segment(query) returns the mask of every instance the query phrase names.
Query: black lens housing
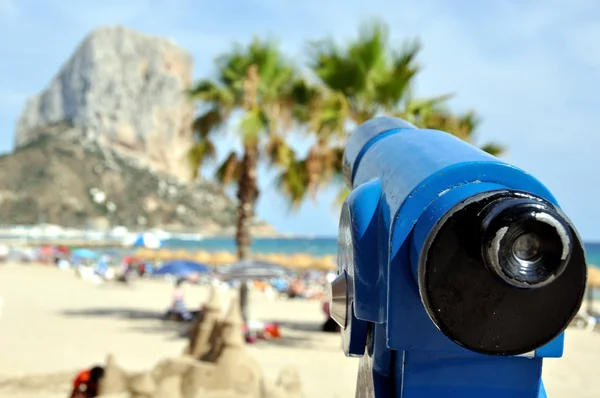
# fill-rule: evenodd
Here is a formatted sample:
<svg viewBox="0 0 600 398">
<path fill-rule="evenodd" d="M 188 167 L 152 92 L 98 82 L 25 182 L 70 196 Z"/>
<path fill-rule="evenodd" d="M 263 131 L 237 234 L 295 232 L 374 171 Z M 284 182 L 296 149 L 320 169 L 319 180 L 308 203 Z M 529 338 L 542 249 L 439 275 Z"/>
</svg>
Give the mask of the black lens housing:
<svg viewBox="0 0 600 398">
<path fill-rule="evenodd" d="M 529 288 L 541 287 L 553 281 L 564 272 L 572 253 L 572 239 L 568 223 L 553 206 L 543 202 L 527 198 L 511 197 L 497 198 L 482 210 L 482 256 L 489 269 L 504 281 L 516 287 Z M 531 257 L 519 256 L 517 245 L 524 240 L 528 241 Z"/>
<path fill-rule="evenodd" d="M 573 226 L 557 207 L 544 199 L 519 191 L 501 190 L 478 194 L 458 204 L 444 215 L 431 230 L 422 247 L 418 267 L 418 283 L 420 296 L 427 314 L 440 331 L 457 344 L 475 352 L 491 355 L 519 355 L 529 353 L 550 342 L 562 333 L 577 313 L 583 299 L 587 276 L 587 267 L 583 244 Z M 535 233 L 540 237 L 539 254 L 527 260 L 536 266 L 513 261 L 514 254 L 512 247 L 522 233 Z M 499 250 L 493 252 L 483 249 L 493 242 L 500 229 Z M 567 233 L 559 232 L 562 226 L 566 228 Z M 565 247 L 568 255 L 563 257 Z"/>
</svg>

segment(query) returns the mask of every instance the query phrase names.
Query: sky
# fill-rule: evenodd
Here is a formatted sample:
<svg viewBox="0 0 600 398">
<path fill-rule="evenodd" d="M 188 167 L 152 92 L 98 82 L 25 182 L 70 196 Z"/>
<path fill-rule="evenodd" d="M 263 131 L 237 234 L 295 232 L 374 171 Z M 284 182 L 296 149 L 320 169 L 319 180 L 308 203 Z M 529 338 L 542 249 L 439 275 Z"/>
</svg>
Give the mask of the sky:
<svg viewBox="0 0 600 398">
<path fill-rule="evenodd" d="M 418 37 L 424 46 L 418 61 L 424 69 L 417 79 L 415 92 L 419 97 L 455 93 L 451 106 L 456 111 L 475 109 L 483 120 L 478 132 L 478 142 L 497 141 L 510 149 L 503 159 L 533 174 L 551 189 L 585 240 L 600 241 L 600 170 L 597 162 L 600 145 L 600 136 L 596 130 L 600 124 L 600 2 L 593 0 L 507 0 L 494 2 L 458 0 L 368 0 L 215 0 L 211 1 L 197 0 L 0 0 L 0 152 L 12 151 L 15 124 L 27 98 L 44 89 L 89 30 L 105 25 L 123 25 L 147 33 L 171 38 L 194 55 L 196 78 L 211 76 L 214 57 L 228 50 L 234 42 L 245 43 L 255 35 L 276 37 L 289 57 L 300 60 L 307 41 L 332 36 L 342 42 L 355 38 L 359 24 L 370 18 L 380 18 L 390 25 L 395 42 Z M 271 223 L 281 232 L 325 236 L 336 235 L 339 210 L 333 205 L 334 189 L 324 190 L 316 200 L 306 202 L 298 211 L 291 211 L 283 198 L 275 194 L 272 173 L 260 172 L 262 194 L 257 207 L 258 216 Z"/>
</svg>

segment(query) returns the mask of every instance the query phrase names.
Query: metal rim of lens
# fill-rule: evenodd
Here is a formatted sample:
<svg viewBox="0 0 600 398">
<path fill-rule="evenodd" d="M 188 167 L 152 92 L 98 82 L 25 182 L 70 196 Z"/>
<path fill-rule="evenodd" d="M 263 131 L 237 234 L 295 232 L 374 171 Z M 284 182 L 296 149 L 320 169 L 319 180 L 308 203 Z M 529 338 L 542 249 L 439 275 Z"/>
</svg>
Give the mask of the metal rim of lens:
<svg viewBox="0 0 600 398">
<path fill-rule="evenodd" d="M 508 223 L 502 224 L 503 213 L 506 209 L 494 216 L 501 221 L 488 247 L 483 248 L 491 266 L 500 277 L 508 283 L 516 287 L 528 288 L 545 286 L 553 281 L 559 274 L 563 272 L 569 257 L 571 242 L 570 234 L 561 221 L 555 216 L 539 209 L 532 211 L 524 211 L 522 215 L 514 218 Z M 519 258 L 515 255 L 514 248 L 515 244 L 521 237 L 527 235 L 537 235 L 539 242 L 538 254 L 528 259 Z"/>
</svg>

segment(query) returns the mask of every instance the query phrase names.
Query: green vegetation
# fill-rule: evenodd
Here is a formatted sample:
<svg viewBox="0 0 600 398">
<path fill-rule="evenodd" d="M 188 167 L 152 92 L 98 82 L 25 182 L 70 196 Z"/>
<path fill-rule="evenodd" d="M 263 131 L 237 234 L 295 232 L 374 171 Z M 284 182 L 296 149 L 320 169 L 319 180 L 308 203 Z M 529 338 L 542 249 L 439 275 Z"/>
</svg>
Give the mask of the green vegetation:
<svg viewBox="0 0 600 398">
<path fill-rule="evenodd" d="M 310 43 L 308 52 L 310 76 L 302 75 L 298 66 L 287 60 L 274 42 L 255 39 L 247 46 L 237 46 L 217 59 L 215 78 L 200 80 L 190 92 L 191 97 L 200 102 L 204 110 L 194 122 L 195 145 L 189 152 L 190 165 L 195 172 L 215 156 L 214 138 L 233 140 L 242 150 L 240 155 L 233 150 L 218 168 L 216 178 L 224 186 L 236 184 L 238 204 L 236 231 L 237 254 L 241 260 L 249 257 L 251 239 L 249 228 L 258 194 L 257 168 L 262 160 L 279 171 L 278 186 L 294 207 L 306 198 L 315 195 L 319 187 L 338 181 L 342 171 L 343 142 L 351 128 L 375 116 L 384 114 L 398 116 L 420 127 L 444 130 L 472 143 L 478 120 L 473 112 L 455 116 L 446 106 L 451 94 L 423 100 L 415 97 L 412 92 L 413 82 L 420 69 L 416 62 L 420 47 L 418 41 L 408 42 L 397 48 L 390 43 L 387 26 L 377 21 L 363 26 L 358 37 L 346 46 L 341 46 L 331 39 Z M 304 132 L 314 143 L 305 157 L 300 156 L 289 146 L 289 134 L 292 130 Z M 488 144 L 482 148 L 497 155 L 503 148 L 494 144 Z M 347 191 L 341 189 L 340 200 L 345 198 Z"/>
<path fill-rule="evenodd" d="M 329 184 L 341 174 L 344 138 L 349 133 L 348 125 L 351 129 L 374 117 L 383 114 L 399 117 L 421 128 L 438 129 L 453 134 L 466 141 L 473 142 L 479 120 L 473 111 L 459 115 L 453 114 L 446 105 L 452 95 L 447 94 L 432 98 L 418 98 L 413 96 L 413 81 L 421 69 L 416 60 L 421 47 L 418 41 L 408 41 L 397 48 L 391 43 L 387 26 L 379 22 L 372 22 L 361 27 L 358 37 L 345 46 L 340 45 L 330 38 L 311 43 L 309 47 L 309 67 L 320 84 L 321 90 L 313 91 L 313 97 L 308 100 L 310 111 L 309 125 L 317 139 L 307 158 L 293 163 L 279 181 L 293 203 L 299 203 L 309 194 L 314 193 L 317 186 Z M 487 144 L 481 148 L 495 155 L 501 154 L 502 147 L 495 144 Z M 343 186 L 337 201 L 342 203 L 348 192 Z"/>
<path fill-rule="evenodd" d="M 254 206 L 258 196 L 257 171 L 259 160 L 266 158 L 273 166 L 285 170 L 294 160 L 295 154 L 286 141 L 286 134 L 292 128 L 295 84 L 301 80 L 293 64 L 284 57 L 275 43 L 256 39 L 246 47 L 237 46 L 230 52 L 219 58 L 216 63 L 218 72 L 216 78 L 199 81 L 191 92 L 191 97 L 202 102 L 206 109 L 195 121 L 196 143 L 189 153 L 189 159 L 195 173 L 206 161 L 215 157 L 215 150 L 212 139 L 220 135 L 221 139 L 236 140 L 235 144 L 243 148 L 241 156 L 232 150 L 218 169 L 216 179 L 223 185 L 237 184 L 237 195 L 238 203 L 236 240 L 238 244 L 238 255 L 241 260 L 249 257 L 250 243 L 249 227 L 254 213 Z M 233 115 L 238 116 L 239 121 L 231 134 L 225 125 Z"/>
</svg>

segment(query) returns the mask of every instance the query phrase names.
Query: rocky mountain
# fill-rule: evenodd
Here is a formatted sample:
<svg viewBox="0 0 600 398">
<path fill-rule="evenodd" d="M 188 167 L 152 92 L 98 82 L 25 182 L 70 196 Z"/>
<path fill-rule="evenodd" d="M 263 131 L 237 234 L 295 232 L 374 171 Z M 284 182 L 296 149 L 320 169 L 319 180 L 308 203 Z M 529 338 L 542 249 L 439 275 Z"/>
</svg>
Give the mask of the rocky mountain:
<svg viewBox="0 0 600 398">
<path fill-rule="evenodd" d="M 210 234 L 231 234 L 235 223 L 236 205 L 218 186 L 207 181 L 190 182 L 191 171 L 186 156 L 192 140 L 193 104 L 186 98 L 185 91 L 192 82 L 192 58 L 188 53 L 167 39 L 150 37 L 122 27 L 105 27 L 93 31 L 82 43 L 46 89 L 28 101 L 18 123 L 15 139 L 16 147 L 14 153 L 0 157 L 0 225 L 50 223 L 73 228 L 90 227 L 101 228 L 120 225 L 131 229 L 158 228 L 174 231 Z M 253 227 L 256 234 L 273 234 L 272 227 L 256 219 Z"/>
<path fill-rule="evenodd" d="M 145 35 L 123 27 L 104 27 L 94 31 L 83 41 L 46 89 L 28 101 L 18 122 L 15 139 L 18 148 L 34 141 L 44 132 L 44 127 L 64 122 L 72 124 L 79 135 L 94 139 L 118 152 L 135 157 L 150 168 L 187 181 L 191 175 L 185 156 L 192 141 L 191 124 L 193 117 L 193 104 L 185 97 L 185 90 L 191 86 L 193 62 L 190 54 L 169 40 Z"/>
<path fill-rule="evenodd" d="M 77 228 L 84 227 L 105 228 L 109 226 L 122 225 L 134 230 L 152 227 L 160 227 L 170 231 L 195 232 L 211 235 L 232 233 L 235 221 L 236 205 L 217 185 L 207 181 L 185 183 L 175 178 L 150 170 L 135 159 L 98 144 L 95 140 L 81 137 L 77 129 L 62 123 L 45 129 L 47 134 L 19 148 L 12 154 L 0 157 L 0 223 L 6 225 L 48 223 Z M 271 234 L 273 229 L 256 219 L 254 224 L 255 234 Z"/>
</svg>

